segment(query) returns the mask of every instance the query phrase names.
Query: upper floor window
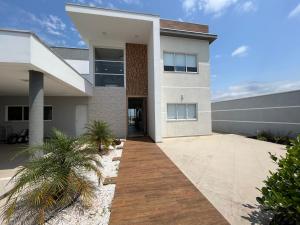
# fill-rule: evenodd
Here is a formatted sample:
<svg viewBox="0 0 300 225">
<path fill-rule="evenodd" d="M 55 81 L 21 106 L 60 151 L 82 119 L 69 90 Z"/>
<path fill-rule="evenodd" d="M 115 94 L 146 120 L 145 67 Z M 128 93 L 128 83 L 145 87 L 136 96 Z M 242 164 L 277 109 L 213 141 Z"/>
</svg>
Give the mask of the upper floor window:
<svg viewBox="0 0 300 225">
<path fill-rule="evenodd" d="M 119 87 L 123 87 L 124 85 L 124 54 L 122 49 L 113 49 L 99 48 L 95 48 L 95 86 L 104 86 Z"/>
<path fill-rule="evenodd" d="M 197 59 L 196 55 L 189 54 L 175 53 L 165 52 L 164 55 L 164 71 L 184 72 L 190 72 L 194 73 L 197 72 Z"/>
</svg>

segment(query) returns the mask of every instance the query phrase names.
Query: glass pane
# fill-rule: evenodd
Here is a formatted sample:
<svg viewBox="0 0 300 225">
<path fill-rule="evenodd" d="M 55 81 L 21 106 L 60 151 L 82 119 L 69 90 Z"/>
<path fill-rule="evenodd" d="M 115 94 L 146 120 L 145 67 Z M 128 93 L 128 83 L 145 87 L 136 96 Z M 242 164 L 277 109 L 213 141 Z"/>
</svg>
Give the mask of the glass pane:
<svg viewBox="0 0 300 225">
<path fill-rule="evenodd" d="M 11 106 L 9 107 L 8 108 L 8 113 L 7 111 L 8 115 L 6 116 L 8 116 L 8 120 L 10 121 L 17 120 L 22 120 L 22 106 L 18 106 L 14 107 L 15 106 Z"/>
<path fill-rule="evenodd" d="M 45 106 L 44 109 L 44 120 L 52 120 L 52 107 L 50 106 Z"/>
<path fill-rule="evenodd" d="M 95 85 L 97 86 L 101 86 L 118 87 L 123 87 L 124 85 L 124 76 L 115 75 L 111 75 L 95 74 Z"/>
<path fill-rule="evenodd" d="M 197 72 L 197 68 L 196 57 L 195 55 L 188 55 L 186 56 L 187 70 L 189 72 Z"/>
<path fill-rule="evenodd" d="M 23 115 L 24 115 L 23 119 L 25 120 L 29 120 L 29 107 L 27 106 L 25 106 L 23 110 L 24 110 Z"/>
<path fill-rule="evenodd" d="M 101 73 L 118 74 L 124 74 L 124 63 L 122 62 L 118 62 L 100 61 L 96 61 L 95 64 L 95 73 Z"/>
<path fill-rule="evenodd" d="M 187 107 L 187 115 L 188 113 L 187 118 L 190 119 L 196 119 L 196 104 L 188 104 Z"/>
<path fill-rule="evenodd" d="M 176 118 L 181 119 L 186 119 L 186 105 L 182 104 L 178 104 L 177 107 L 177 115 L 178 117 Z"/>
<path fill-rule="evenodd" d="M 95 59 L 98 60 L 103 60 L 120 61 L 124 61 L 123 50 L 121 49 L 113 49 L 99 48 L 95 48 Z"/>
<path fill-rule="evenodd" d="M 176 113 L 176 105 L 174 104 L 168 104 L 167 107 L 167 119 L 175 119 L 177 118 Z"/>
<path fill-rule="evenodd" d="M 177 71 L 185 71 L 186 69 L 185 55 L 183 54 L 175 54 L 175 66 L 176 64 L 175 69 Z"/>
<path fill-rule="evenodd" d="M 174 55 L 171 53 L 164 53 L 164 71 L 174 71 L 175 67 L 174 69 Z"/>
</svg>

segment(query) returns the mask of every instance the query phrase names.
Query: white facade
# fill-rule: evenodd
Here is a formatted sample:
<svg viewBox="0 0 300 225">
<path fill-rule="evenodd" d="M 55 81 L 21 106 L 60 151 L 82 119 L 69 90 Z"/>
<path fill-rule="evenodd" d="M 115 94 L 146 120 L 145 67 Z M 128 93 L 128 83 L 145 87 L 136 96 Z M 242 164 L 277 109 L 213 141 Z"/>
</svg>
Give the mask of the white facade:
<svg viewBox="0 0 300 225">
<path fill-rule="evenodd" d="M 190 136 L 199 135 L 206 135 L 211 134 L 211 112 L 210 93 L 209 48 L 209 41 L 188 39 L 173 37 L 161 36 L 161 71 L 162 83 L 161 88 L 162 92 L 161 97 L 162 134 L 163 137 Z M 169 52 L 189 54 L 196 55 L 197 63 L 197 73 L 179 72 L 168 72 L 164 71 L 164 65 L 163 58 L 164 52 Z M 186 120 L 168 120 L 167 115 L 167 104 L 173 104 L 175 103 L 180 104 L 184 103 L 191 104 L 189 103 L 196 104 L 197 115 L 196 119 Z"/>
</svg>

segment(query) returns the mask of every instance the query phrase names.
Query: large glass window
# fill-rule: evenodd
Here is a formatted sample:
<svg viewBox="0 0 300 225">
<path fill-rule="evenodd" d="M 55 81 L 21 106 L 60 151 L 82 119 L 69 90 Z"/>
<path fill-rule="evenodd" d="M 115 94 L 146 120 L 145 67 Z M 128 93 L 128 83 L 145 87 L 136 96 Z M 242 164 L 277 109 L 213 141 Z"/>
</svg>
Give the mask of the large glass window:
<svg viewBox="0 0 300 225">
<path fill-rule="evenodd" d="M 170 120 L 196 120 L 197 118 L 197 109 L 196 104 L 167 104 L 167 119 Z"/>
<path fill-rule="evenodd" d="M 173 53 L 164 53 L 164 70 L 167 71 L 173 71 L 175 70 L 174 63 L 174 58 Z"/>
<path fill-rule="evenodd" d="M 27 106 L 7 106 L 6 109 L 7 121 L 28 121 L 29 119 L 29 107 Z M 52 119 L 52 106 L 44 106 L 44 120 L 47 121 L 51 121 Z"/>
<path fill-rule="evenodd" d="M 165 52 L 164 55 L 164 71 L 184 72 L 189 72 L 193 73 L 197 72 L 197 59 L 196 55 L 186 54 L 177 53 L 173 53 Z"/>
<path fill-rule="evenodd" d="M 95 86 L 108 86 L 123 87 L 124 85 L 124 55 L 123 50 L 119 49 L 118 49 L 95 48 Z"/>
</svg>

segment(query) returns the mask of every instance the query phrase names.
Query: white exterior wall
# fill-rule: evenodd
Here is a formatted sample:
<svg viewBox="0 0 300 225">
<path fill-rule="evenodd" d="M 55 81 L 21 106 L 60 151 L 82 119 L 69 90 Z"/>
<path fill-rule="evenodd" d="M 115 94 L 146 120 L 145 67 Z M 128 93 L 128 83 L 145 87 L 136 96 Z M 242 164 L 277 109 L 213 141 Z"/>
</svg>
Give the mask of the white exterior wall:
<svg viewBox="0 0 300 225">
<path fill-rule="evenodd" d="M 162 137 L 190 136 L 201 135 L 207 135 L 211 134 L 211 113 L 210 90 L 210 76 L 209 53 L 209 42 L 207 41 L 182 38 L 161 36 L 161 115 Z M 163 55 L 164 51 L 169 52 L 192 54 L 197 55 L 198 67 L 198 73 L 164 72 Z M 167 121 L 167 103 L 197 103 L 197 120 L 193 121 Z M 180 99 L 182 95 L 184 99 Z"/>
<path fill-rule="evenodd" d="M 98 120 L 102 120 L 108 123 L 114 134 L 116 136 L 120 138 L 125 138 L 127 133 L 127 111 L 126 88 L 126 82 L 125 83 L 124 87 L 98 87 L 94 86 L 93 96 L 89 97 L 88 106 L 88 121 Z M 89 70 L 92 75 L 92 81 L 93 85 L 95 84 L 94 79 L 95 79 L 94 68 L 94 48 L 100 47 L 107 48 L 115 48 L 124 49 L 124 54 L 126 53 L 125 48 L 125 43 L 117 42 L 112 42 L 108 40 L 100 40 L 96 41 L 91 41 L 89 44 L 90 47 L 89 52 L 89 58 L 90 62 L 89 66 Z M 124 80 L 126 81 L 126 74 L 126 70 L 124 67 Z M 124 60 L 126 66 L 126 54 Z"/>
<path fill-rule="evenodd" d="M 160 61 L 160 23 L 158 19 L 153 22 L 153 28 L 149 38 L 148 47 L 148 115 L 147 113 L 148 119 L 148 133 L 151 138 L 156 142 L 161 142 L 161 112 L 160 114 L 161 108 L 161 90 Z"/>
</svg>

